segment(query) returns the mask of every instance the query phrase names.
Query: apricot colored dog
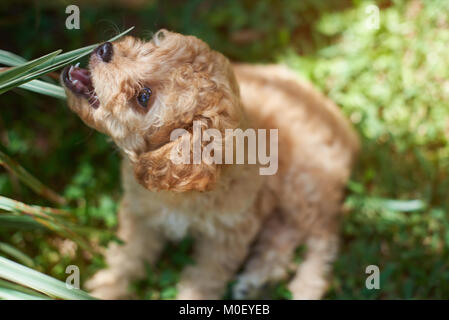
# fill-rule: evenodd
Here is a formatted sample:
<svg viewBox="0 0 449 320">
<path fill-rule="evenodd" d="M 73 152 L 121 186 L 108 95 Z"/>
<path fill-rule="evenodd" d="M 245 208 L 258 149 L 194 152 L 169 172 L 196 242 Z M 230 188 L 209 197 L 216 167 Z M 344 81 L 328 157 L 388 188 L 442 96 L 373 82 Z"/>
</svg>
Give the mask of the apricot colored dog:
<svg viewBox="0 0 449 320">
<path fill-rule="evenodd" d="M 332 265 L 337 253 L 340 211 L 346 183 L 359 148 L 358 138 L 336 105 L 284 67 L 276 65 L 258 65 L 232 64 L 222 55 L 197 38 L 161 30 L 148 42 L 129 37 L 99 46 L 91 56 L 88 70 L 73 66 L 66 68 L 61 76 L 68 98 L 68 106 L 89 126 L 110 136 L 123 153 L 122 178 L 124 193 L 119 214 L 118 236 L 124 241 L 123 245 L 111 244 L 106 253 L 107 269 L 99 271 L 87 284 L 95 296 L 109 299 L 130 297 L 129 283 L 145 274 L 143 260 L 154 265 L 166 241 L 180 239 L 189 234 L 195 239 L 193 264 L 183 270 L 178 287 L 178 299 L 216 299 L 222 296 L 227 284 L 243 266 L 233 291 L 234 298 L 254 298 L 267 283 L 288 277 L 295 248 L 304 243 L 307 249 L 304 258 L 288 284 L 294 299 L 319 299 L 325 293 Z M 210 163 L 174 164 L 169 155 L 181 145 L 182 138 L 170 139 L 173 130 L 181 128 L 191 133 L 193 121 L 199 122 L 202 130 L 215 129 L 224 134 L 226 129 L 278 129 L 278 172 L 274 175 L 259 175 L 259 165 Z"/>
</svg>

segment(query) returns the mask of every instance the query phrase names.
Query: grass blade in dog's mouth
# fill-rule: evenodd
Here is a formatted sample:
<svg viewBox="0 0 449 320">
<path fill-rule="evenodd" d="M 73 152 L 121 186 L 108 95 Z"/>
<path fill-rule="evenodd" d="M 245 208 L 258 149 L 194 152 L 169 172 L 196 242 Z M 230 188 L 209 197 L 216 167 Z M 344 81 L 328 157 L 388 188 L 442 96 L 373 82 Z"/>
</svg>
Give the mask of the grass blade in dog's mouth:
<svg viewBox="0 0 449 320">
<path fill-rule="evenodd" d="M 65 85 L 74 93 L 82 96 L 86 98 L 91 106 L 98 109 L 99 103 L 98 98 L 95 92 L 92 82 L 89 70 L 81 68 L 77 65 L 74 66 L 72 65 L 66 67 L 63 71 L 63 80 Z"/>
</svg>

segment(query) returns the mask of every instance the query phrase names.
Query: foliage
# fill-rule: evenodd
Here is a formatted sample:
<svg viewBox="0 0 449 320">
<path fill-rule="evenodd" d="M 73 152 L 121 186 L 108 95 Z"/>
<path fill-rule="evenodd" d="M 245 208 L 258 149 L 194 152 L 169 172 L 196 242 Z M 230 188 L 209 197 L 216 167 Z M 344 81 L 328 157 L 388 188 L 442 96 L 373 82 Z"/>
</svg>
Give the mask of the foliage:
<svg viewBox="0 0 449 320">
<path fill-rule="evenodd" d="M 5 51 L 0 51 L 0 62 L 14 67 L 9 68 L 0 73 L 0 94 L 19 86 L 39 93 L 61 98 L 66 97 L 60 93 L 64 92 L 61 87 L 35 79 L 75 61 L 90 53 L 98 44 L 59 55 L 62 50 L 58 50 L 29 62 L 18 56 Z M 69 299 L 90 299 L 89 295 L 79 290 L 73 290 L 67 289 L 64 283 L 1 257 L 0 258 L 0 279 L 5 279 L 0 282 L 0 298 L 7 299 L 41 299 L 43 296 L 29 290 L 25 291 L 19 286 L 10 283 L 15 282 L 23 286 L 45 293 L 49 297 Z M 52 208 L 28 205 L 15 200 L 0 196 L 0 213 L 4 212 L 14 214 L 7 216 L 9 224 L 3 223 L 2 227 L 11 227 L 11 221 L 20 227 L 32 225 L 37 228 L 42 226 L 76 242 L 81 248 L 95 255 L 91 247 L 76 231 L 79 227 L 67 221 L 68 212 Z M 4 153 L 0 151 L 0 165 L 4 166 L 8 171 L 42 197 L 61 205 L 66 203 L 65 199 L 39 181 L 19 164 Z M 9 244 L 0 242 L 0 251 L 28 265 L 33 265 L 33 261 L 28 256 Z M 110 41 L 118 38 L 132 29 L 132 28 L 114 37 Z M 34 86 L 28 86 L 34 82 Z M 49 88 L 54 90 L 49 92 Z"/>
<path fill-rule="evenodd" d="M 9 260 L 2 257 L 0 257 L 0 278 L 4 278 L 23 286 L 23 287 L 3 281 L 0 282 L 0 298 L 7 299 L 15 299 L 19 300 L 24 299 L 29 300 L 33 300 L 53 298 L 80 300 L 88 300 L 93 299 L 89 295 L 82 291 L 75 288 L 68 288 L 65 283 Z M 29 290 L 31 289 L 36 291 Z"/>
<path fill-rule="evenodd" d="M 286 60 L 339 104 L 357 127 L 363 139 L 363 148 L 359 164 L 349 188 L 352 192 L 346 202 L 348 213 L 344 222 L 344 236 L 343 253 L 336 265 L 336 277 L 330 298 L 449 298 L 449 288 L 446 284 L 449 277 L 448 262 L 449 234 L 448 166 L 449 110 L 446 102 L 448 97 L 447 85 L 449 60 L 443 49 L 449 35 L 446 27 L 448 3 L 440 1 L 394 1 L 382 10 L 379 30 L 367 28 L 364 2 L 352 9 L 337 14 L 333 13 L 324 14 L 315 27 L 319 33 L 338 38 L 335 43 L 319 50 L 312 56 L 286 55 Z M 381 268 L 381 290 L 371 291 L 364 288 L 365 267 L 372 263 Z M 380 206 L 371 200 L 377 197 L 402 200 L 419 199 L 426 205 L 411 211 L 392 206 L 390 201 Z"/>
</svg>

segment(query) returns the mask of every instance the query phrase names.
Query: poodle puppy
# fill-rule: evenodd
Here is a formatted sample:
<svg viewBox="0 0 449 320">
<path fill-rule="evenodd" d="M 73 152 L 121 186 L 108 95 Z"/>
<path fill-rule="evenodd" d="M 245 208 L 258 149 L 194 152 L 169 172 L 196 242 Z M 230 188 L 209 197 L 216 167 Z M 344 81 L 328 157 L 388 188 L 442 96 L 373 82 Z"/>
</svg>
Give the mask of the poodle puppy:
<svg viewBox="0 0 449 320">
<path fill-rule="evenodd" d="M 110 244 L 106 253 L 108 268 L 98 272 L 87 284 L 94 296 L 107 299 L 127 298 L 129 283 L 145 275 L 144 261 L 154 265 L 166 241 L 176 241 L 188 234 L 195 238 L 194 263 L 183 270 L 178 286 L 178 299 L 218 299 L 223 295 L 226 285 L 242 267 L 233 291 L 234 298 L 254 298 L 266 284 L 288 276 L 295 248 L 304 243 L 307 248 L 304 259 L 288 285 L 294 299 L 320 299 L 325 292 L 332 263 L 337 254 L 340 209 L 346 183 L 359 148 L 359 139 L 336 105 L 284 67 L 276 65 L 231 64 L 223 55 L 210 49 L 206 43 L 194 37 L 160 30 L 147 42 L 131 37 L 100 45 L 91 55 L 88 70 L 73 66 L 68 67 L 61 73 L 61 81 L 67 93 L 69 107 L 89 126 L 109 136 L 123 153 L 122 176 L 124 193 L 119 214 L 119 236 L 125 244 Z M 204 134 L 209 128 L 223 134 L 227 129 L 278 129 L 278 169 L 275 175 L 260 175 L 261 164 L 211 162 L 202 160 L 198 163 L 175 163 L 171 157 L 187 144 L 194 144 L 193 122 L 199 123 L 199 130 Z M 173 138 L 172 131 L 182 128 L 186 134 Z M 225 139 L 214 139 L 221 147 Z M 205 149 L 206 142 L 204 138 L 199 147 Z"/>
</svg>

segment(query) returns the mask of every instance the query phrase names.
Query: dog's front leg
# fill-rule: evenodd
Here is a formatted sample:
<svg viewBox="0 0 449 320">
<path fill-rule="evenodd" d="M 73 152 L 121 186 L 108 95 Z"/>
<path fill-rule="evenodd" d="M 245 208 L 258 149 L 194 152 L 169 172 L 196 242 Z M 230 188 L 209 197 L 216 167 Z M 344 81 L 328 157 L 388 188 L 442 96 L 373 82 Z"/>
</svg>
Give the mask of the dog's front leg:
<svg viewBox="0 0 449 320">
<path fill-rule="evenodd" d="M 195 264 L 185 268 L 182 274 L 178 287 L 178 299 L 183 300 L 196 299 L 219 299 L 224 293 L 228 281 L 230 281 L 246 257 L 251 243 L 260 227 L 260 222 L 256 219 L 249 219 L 233 228 L 224 228 L 218 231 L 212 236 L 203 236 L 196 239 L 194 251 L 194 258 Z"/>
<path fill-rule="evenodd" d="M 119 225 L 118 236 L 125 244 L 112 243 L 108 248 L 105 257 L 109 268 L 98 271 L 85 285 L 90 290 L 92 295 L 98 298 L 105 299 L 124 299 L 130 297 L 129 286 L 131 282 L 145 276 L 144 261 L 154 265 L 164 245 L 164 237 L 154 228 L 148 226 L 148 218 L 144 215 L 137 215 L 134 211 L 129 209 L 129 200 L 125 198 L 121 206 L 119 214 Z"/>
</svg>

